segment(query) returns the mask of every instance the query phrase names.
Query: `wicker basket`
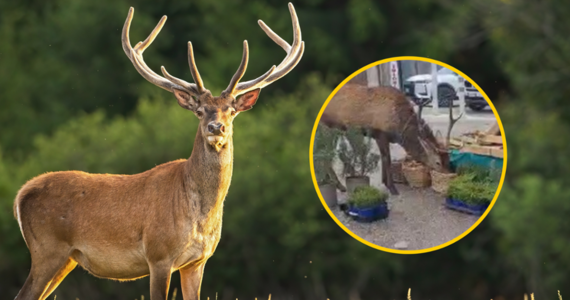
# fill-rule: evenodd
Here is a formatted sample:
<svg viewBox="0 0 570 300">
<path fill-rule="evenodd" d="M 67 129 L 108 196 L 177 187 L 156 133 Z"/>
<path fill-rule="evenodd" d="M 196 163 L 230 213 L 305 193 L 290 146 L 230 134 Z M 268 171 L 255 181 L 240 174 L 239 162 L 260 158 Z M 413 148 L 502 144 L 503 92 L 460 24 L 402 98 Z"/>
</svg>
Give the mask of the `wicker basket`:
<svg viewBox="0 0 570 300">
<path fill-rule="evenodd" d="M 458 175 L 454 173 L 443 173 L 433 170 L 431 171 L 430 171 L 432 183 L 432 189 L 437 192 L 443 194 L 447 193 L 449 186 L 450 181 Z"/>
<path fill-rule="evenodd" d="M 391 172 L 394 183 L 399 183 L 404 184 L 406 183 L 406 179 L 403 173 L 402 166 L 404 160 L 399 160 L 391 162 Z"/>
<path fill-rule="evenodd" d="M 431 180 L 429 169 L 425 166 L 420 163 L 413 161 L 406 161 L 402 163 L 402 171 L 409 186 L 417 188 L 421 188 L 430 186 Z"/>
</svg>

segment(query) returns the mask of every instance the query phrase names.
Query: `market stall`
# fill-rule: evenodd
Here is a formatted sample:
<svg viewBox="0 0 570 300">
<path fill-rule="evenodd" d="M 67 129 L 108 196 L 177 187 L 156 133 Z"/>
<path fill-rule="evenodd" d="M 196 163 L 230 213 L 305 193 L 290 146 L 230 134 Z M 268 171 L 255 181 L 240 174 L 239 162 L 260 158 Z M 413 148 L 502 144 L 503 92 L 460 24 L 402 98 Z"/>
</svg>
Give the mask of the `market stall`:
<svg viewBox="0 0 570 300">
<path fill-rule="evenodd" d="M 463 165 L 474 165 L 483 167 L 503 169 L 503 158 L 504 152 L 503 145 L 503 141 L 499 127 L 497 123 L 496 123 L 486 131 L 477 131 L 465 134 L 459 137 L 453 138 L 450 139 L 450 160 L 451 168 L 454 170 Z"/>
</svg>

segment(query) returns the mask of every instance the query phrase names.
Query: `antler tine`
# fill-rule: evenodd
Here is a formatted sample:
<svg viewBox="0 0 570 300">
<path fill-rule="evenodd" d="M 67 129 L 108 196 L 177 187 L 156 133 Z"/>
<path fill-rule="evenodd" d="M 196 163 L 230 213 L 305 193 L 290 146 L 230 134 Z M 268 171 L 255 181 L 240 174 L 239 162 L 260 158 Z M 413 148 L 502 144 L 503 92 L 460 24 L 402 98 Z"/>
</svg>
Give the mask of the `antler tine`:
<svg viewBox="0 0 570 300">
<path fill-rule="evenodd" d="M 292 20 L 294 34 L 292 46 L 290 45 L 269 28 L 263 21 L 259 20 L 258 22 L 263 31 L 276 43 L 286 51 L 287 55 L 277 67 L 273 68 L 273 67 L 265 74 L 255 79 L 246 82 L 238 83 L 233 91 L 232 95 L 236 96 L 252 90 L 266 86 L 282 77 L 292 70 L 299 62 L 304 52 L 304 42 L 303 42 L 299 23 L 293 4 L 288 4 Z"/>
<path fill-rule="evenodd" d="M 152 71 L 147 67 L 143 63 L 142 67 L 135 62 L 135 55 L 131 52 L 134 51 L 130 43 L 130 36 L 129 38 L 130 27 L 133 17 L 134 13 L 134 9 L 135 8 L 131 7 L 123 28 L 122 35 L 122 45 L 125 52 L 127 56 L 132 62 L 135 66 L 135 68 L 139 67 L 143 69 L 144 72 Z M 160 31 L 165 21 L 164 16 L 157 25 L 153 31 L 153 32 Z M 138 42 L 135 46 L 136 49 L 140 49 L 140 47 L 143 42 Z M 148 43 L 150 36 L 144 41 Z M 144 51 L 145 47 L 142 51 Z"/>
<path fill-rule="evenodd" d="M 124 26 L 122 32 L 122 46 L 124 51 L 127 56 L 131 59 L 131 54 L 132 46 L 131 46 L 129 34 L 131 22 L 133 17 L 134 9 L 133 7 L 130 7 L 127 18 L 124 24 Z"/>
<path fill-rule="evenodd" d="M 161 71 L 164 76 L 167 79 L 171 82 L 175 84 L 177 84 L 183 87 L 194 94 L 201 94 L 203 90 L 199 90 L 197 85 L 189 83 L 183 80 L 173 76 L 169 74 L 166 70 L 164 66 L 161 66 Z"/>
<path fill-rule="evenodd" d="M 164 25 L 167 19 L 167 15 L 164 15 L 159 21 L 158 23 L 153 30 L 146 39 L 142 42 L 137 43 L 137 44 L 133 50 L 138 54 L 141 55 L 155 39 L 160 32 Z"/>
<path fill-rule="evenodd" d="M 281 47 L 288 53 L 290 51 L 291 47 L 286 41 L 279 36 L 268 26 L 261 20 L 258 20 L 258 24 L 267 35 L 276 43 Z"/>
<path fill-rule="evenodd" d="M 298 47 L 299 44 L 302 40 L 302 36 L 300 28 L 300 26 L 296 12 L 292 3 L 289 3 L 288 5 L 290 12 L 291 17 L 292 19 L 292 23 L 294 34 L 292 47 L 294 48 Z"/>
<path fill-rule="evenodd" d="M 244 75 L 247 68 L 249 56 L 248 44 L 246 40 L 244 40 L 243 45 L 243 50 L 242 59 L 240 65 L 238 69 L 232 78 L 228 86 L 225 91 L 226 92 L 230 94 L 233 94 L 236 87 L 239 81 L 243 76 Z"/>
<path fill-rule="evenodd" d="M 266 80 L 265 79 L 266 85 L 271 83 L 282 77 L 292 70 L 298 63 L 302 57 L 304 50 L 305 47 L 304 42 L 301 42 L 298 51 L 295 56 L 291 59 L 290 58 L 288 63 L 285 63 L 285 60 L 277 67 L 279 70 L 273 74 Z"/>
<path fill-rule="evenodd" d="M 194 56 L 193 47 L 191 42 L 188 42 L 188 60 L 191 73 L 192 76 L 195 82 L 198 92 L 203 92 L 204 88 L 203 82 L 200 75 L 195 62 Z"/>
<path fill-rule="evenodd" d="M 163 16 L 159 22 L 147 38 L 142 42 L 136 44 L 135 48 L 132 47 L 130 43 L 129 32 L 134 13 L 134 8 L 131 7 L 124 25 L 122 33 L 122 46 L 128 58 L 129 58 L 140 75 L 148 81 L 159 87 L 171 92 L 173 88 L 190 91 L 194 93 L 198 90 L 195 85 L 169 75 L 168 76 L 172 81 L 158 75 L 148 67 L 144 61 L 142 54 L 154 40 L 166 22 L 167 17 Z"/>
</svg>

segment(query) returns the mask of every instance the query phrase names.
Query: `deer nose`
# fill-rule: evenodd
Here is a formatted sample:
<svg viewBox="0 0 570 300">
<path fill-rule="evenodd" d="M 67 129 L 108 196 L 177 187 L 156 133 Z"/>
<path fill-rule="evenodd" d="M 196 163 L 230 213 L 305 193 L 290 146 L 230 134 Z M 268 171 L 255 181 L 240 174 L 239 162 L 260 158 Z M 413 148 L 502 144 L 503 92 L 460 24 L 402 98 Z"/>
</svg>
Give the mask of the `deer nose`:
<svg viewBox="0 0 570 300">
<path fill-rule="evenodd" d="M 225 131 L 225 126 L 222 124 L 218 122 L 212 122 L 208 124 L 208 131 L 213 134 L 216 135 L 220 135 L 224 133 Z"/>
</svg>

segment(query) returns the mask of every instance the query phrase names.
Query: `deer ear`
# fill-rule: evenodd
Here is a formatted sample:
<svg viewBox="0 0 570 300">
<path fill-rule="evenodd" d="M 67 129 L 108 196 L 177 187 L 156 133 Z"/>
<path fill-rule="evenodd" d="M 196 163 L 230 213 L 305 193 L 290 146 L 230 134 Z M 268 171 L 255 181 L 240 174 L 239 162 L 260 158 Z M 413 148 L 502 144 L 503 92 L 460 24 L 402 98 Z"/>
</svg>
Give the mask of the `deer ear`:
<svg viewBox="0 0 570 300">
<path fill-rule="evenodd" d="M 419 142 L 426 152 L 434 154 L 432 153 L 436 152 L 433 146 L 432 146 L 427 142 L 423 140 L 420 138 L 418 138 Z"/>
<path fill-rule="evenodd" d="M 253 106 L 256 102 L 258 98 L 260 91 L 260 89 L 256 89 L 254 90 L 246 93 L 239 97 L 234 103 L 234 108 L 235 108 L 237 112 L 246 111 L 252 108 Z"/>
<path fill-rule="evenodd" d="M 425 150 L 427 151 L 429 149 L 427 149 L 428 147 L 426 143 L 420 138 L 418 136 L 418 142 L 419 140 L 420 144 L 424 149 Z"/>
<path fill-rule="evenodd" d="M 182 90 L 174 89 L 173 90 L 174 95 L 177 99 L 179 105 L 184 108 L 191 111 L 195 111 L 198 107 L 199 106 L 199 102 L 194 99 L 188 92 Z"/>
</svg>

